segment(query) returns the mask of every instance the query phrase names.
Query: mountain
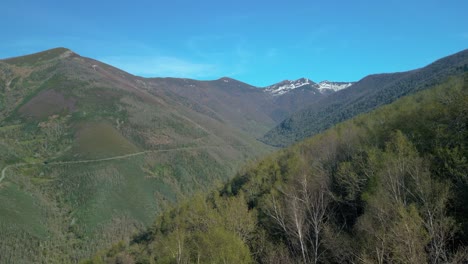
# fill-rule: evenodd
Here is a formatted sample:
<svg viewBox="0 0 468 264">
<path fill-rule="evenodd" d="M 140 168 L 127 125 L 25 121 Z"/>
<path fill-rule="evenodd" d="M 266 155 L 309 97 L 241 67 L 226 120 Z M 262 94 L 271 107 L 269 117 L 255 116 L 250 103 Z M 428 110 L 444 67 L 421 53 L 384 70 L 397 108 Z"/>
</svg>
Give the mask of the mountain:
<svg viewBox="0 0 468 264">
<path fill-rule="evenodd" d="M 353 84 L 352 82 L 337 82 L 323 81 L 319 83 L 316 83 L 306 78 L 301 78 L 293 81 L 286 80 L 270 86 L 264 88 L 266 92 L 274 96 L 281 96 L 293 91 L 297 91 L 297 88 L 301 88 L 302 91 L 307 90 L 311 90 L 317 94 L 322 93 L 320 94 L 334 92 L 347 88 Z"/>
<path fill-rule="evenodd" d="M 286 80 L 270 86 L 263 88 L 264 92 L 272 97 L 273 107 L 269 107 L 275 111 L 272 114 L 273 119 L 278 123 L 282 121 L 290 115 L 310 105 L 312 105 L 319 100 L 339 90 L 349 87 L 353 83 L 347 83 L 323 81 L 319 83 L 316 83 L 306 78 L 301 78 L 294 81 Z"/>
<path fill-rule="evenodd" d="M 218 121 L 240 129 L 249 134 L 257 137 L 263 132 L 276 123 L 272 118 L 267 110 L 271 108 L 270 100 L 262 94 L 258 89 L 250 85 L 228 78 L 222 78 L 218 80 L 210 81 L 200 81 L 188 79 L 166 78 L 152 78 L 145 81 L 148 88 L 149 93 L 158 96 L 168 96 L 179 103 L 184 105 L 194 111 L 207 115 Z"/>
<path fill-rule="evenodd" d="M 331 82 L 326 80 L 319 83 L 318 84 L 318 89 L 323 93 L 328 92 L 332 92 L 330 91 L 336 92 L 345 89 L 349 87 L 354 83 L 352 82 Z"/>
<path fill-rule="evenodd" d="M 305 138 L 318 133 L 340 122 L 348 119 L 359 114 L 368 112 L 382 105 L 390 103 L 403 96 L 423 90 L 432 85 L 443 82 L 450 76 L 456 76 L 468 71 L 468 50 L 465 50 L 439 60 L 423 68 L 418 69 L 406 72 L 370 75 L 355 83 L 347 88 L 320 99 L 314 103 L 293 114 L 263 136 L 261 140 L 268 144 L 276 146 L 286 146 Z"/>
<path fill-rule="evenodd" d="M 294 81 L 286 80 L 270 86 L 264 88 L 266 92 L 271 94 L 274 96 L 279 96 L 292 91 L 298 88 L 307 89 L 312 89 L 316 88 L 316 83 L 306 78 L 302 78 Z"/>
<path fill-rule="evenodd" d="M 338 89 L 345 87 L 349 83 L 342 83 L 324 82 L 316 84 L 309 80 L 304 78 L 294 81 L 284 81 L 268 87 L 262 88 L 253 86 L 228 77 L 224 77 L 217 80 L 209 81 L 201 81 L 177 78 L 151 78 L 145 80 L 149 92 L 160 96 L 169 95 L 181 101 L 191 102 L 191 108 L 196 111 L 208 111 L 212 114 L 216 113 L 217 118 L 250 134 L 257 138 L 263 135 L 286 117 L 324 97 Z M 301 89 L 290 89 L 279 94 L 274 92 L 275 88 L 281 90 L 286 85 Z"/>
<path fill-rule="evenodd" d="M 227 185 L 205 195 L 199 195 L 163 212 L 155 221 L 152 227 L 129 241 L 124 241 L 96 254 L 85 263 L 326 263 L 465 263 L 468 258 L 468 210 L 466 203 L 468 196 L 468 159 L 468 72 L 461 76 L 455 71 L 455 75 L 438 85 L 432 86 L 372 111 L 341 123 L 330 129 L 266 157 L 244 168 Z"/>
<path fill-rule="evenodd" d="M 178 78 L 142 78 L 93 59 L 84 57 L 66 48 L 59 48 L 24 56 L 0 60 L 0 235 L 0 263 L 30 263 L 39 260 L 46 263 L 74 263 L 121 240 L 108 256 L 113 257 L 133 234 L 145 231 L 164 210 L 182 200 L 201 201 L 193 194 L 207 191 L 231 179 L 241 166 L 271 152 L 274 148 L 256 140 L 286 117 L 302 108 L 322 110 L 333 115 L 335 104 L 341 111 L 354 104 L 367 107 L 375 102 L 388 103 L 406 93 L 424 89 L 467 70 L 465 53 L 437 62 L 430 67 L 406 73 L 370 76 L 344 89 L 348 84 L 323 82 L 321 86 L 307 79 L 292 83 L 297 87 L 279 95 L 227 77 L 209 82 Z M 203 245 L 209 251 L 208 243 L 221 246 L 224 253 L 236 252 L 238 263 L 251 259 L 249 242 L 269 240 L 267 230 L 259 229 L 256 234 L 266 234 L 252 241 L 252 228 L 258 220 L 249 208 L 255 208 L 260 201 L 251 198 L 269 190 L 269 176 L 283 174 L 308 175 L 309 166 L 299 171 L 303 159 L 286 150 L 291 159 L 275 162 L 273 175 L 268 168 L 253 169 L 256 176 L 248 180 L 240 175 L 223 193 L 230 194 L 246 181 L 251 185 L 242 190 L 249 204 L 238 198 L 217 200 L 217 196 L 211 196 L 210 203 L 220 202 L 218 207 L 200 203 L 202 207 L 186 204 L 196 211 L 187 211 L 194 222 L 183 224 L 189 231 L 164 241 L 166 235 L 173 234 L 171 220 L 177 213 L 163 214 L 153 227 L 163 240 L 153 241 L 144 233 L 136 240 L 154 242 L 153 246 L 162 254 L 180 242 L 180 238 L 198 230 L 190 245 Z M 431 121 L 431 112 L 422 120 L 411 117 L 412 123 L 421 127 L 416 134 L 406 133 L 415 144 L 421 143 L 416 136 L 440 131 L 438 146 L 449 145 L 450 149 L 441 149 L 445 156 L 431 155 L 442 158 L 437 164 L 449 164 L 451 173 L 463 180 L 463 148 L 454 143 L 452 134 L 443 132 L 447 128 L 463 132 L 464 116 L 446 116 L 441 122 L 457 121 L 436 129 L 424 126 L 418 121 Z M 382 145 L 389 135 L 372 132 L 362 135 L 368 140 Z M 403 118 L 384 124 L 379 116 L 373 123 L 390 125 L 384 129 L 400 129 Z M 337 142 L 323 141 L 323 155 L 329 155 L 327 148 Z M 345 141 L 337 153 L 347 148 L 361 148 Z M 277 241 L 281 255 L 290 247 Z M 466 108 L 460 101 L 453 111 Z M 210 262 L 223 262 L 229 255 Z M 219 223 L 215 228 L 208 228 L 209 223 Z M 334 164 L 324 164 L 333 170 L 337 168 Z M 461 97 L 441 98 L 455 101 Z M 232 230 L 225 231 L 225 225 L 231 225 Z M 116 262 L 126 262 L 125 255 Z M 354 136 L 346 130 L 344 136 Z M 435 110 L 445 108 L 436 104 Z M 231 212 L 225 208 L 240 209 Z M 224 243 L 226 238 L 234 243 Z"/>
<path fill-rule="evenodd" d="M 0 60 L 0 215 L 0 232 L 4 238 L 0 244 L 0 262 L 32 262 L 37 258 L 72 262 L 148 226 L 162 208 L 199 191 L 206 191 L 216 184 L 227 181 L 242 164 L 270 152 L 273 148 L 256 140 L 287 116 L 325 96 L 316 86 L 304 87 L 277 96 L 251 85 L 226 77 L 211 81 L 203 81 L 181 78 L 144 78 L 135 76 L 96 60 L 84 57 L 66 48 L 57 48 L 29 55 Z"/>
<path fill-rule="evenodd" d="M 58 48 L 34 54 L 0 61 L 0 231 L 2 238 L 0 245 L 0 263 L 30 263 L 40 259 L 45 262 L 70 263 L 87 256 L 92 252 L 125 238 L 151 224 L 155 216 L 162 208 L 198 191 L 207 190 L 231 177 L 241 164 L 273 150 L 255 139 L 276 123 L 271 116 L 275 109 L 271 97 L 255 87 L 227 78 L 212 81 L 166 78 L 141 78 L 90 58 L 83 57 L 66 48 Z"/>
</svg>

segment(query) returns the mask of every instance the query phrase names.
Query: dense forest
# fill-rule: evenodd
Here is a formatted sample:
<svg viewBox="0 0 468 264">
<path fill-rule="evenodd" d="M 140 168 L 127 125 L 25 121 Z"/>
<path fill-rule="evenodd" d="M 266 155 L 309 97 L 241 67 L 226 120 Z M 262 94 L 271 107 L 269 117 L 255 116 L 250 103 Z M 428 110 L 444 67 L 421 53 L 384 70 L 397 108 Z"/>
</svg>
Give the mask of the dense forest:
<svg viewBox="0 0 468 264">
<path fill-rule="evenodd" d="M 468 198 L 468 73 L 463 76 L 451 78 L 442 84 L 404 98 L 366 114 L 358 116 L 286 149 L 281 150 L 259 162 L 249 165 L 227 184 L 207 195 L 200 194 L 167 210 L 157 218 L 151 228 L 127 241 L 123 240 L 106 251 L 99 252 L 85 263 L 391 263 L 462 263 L 468 259 L 468 208 L 464 205 Z"/>
</svg>

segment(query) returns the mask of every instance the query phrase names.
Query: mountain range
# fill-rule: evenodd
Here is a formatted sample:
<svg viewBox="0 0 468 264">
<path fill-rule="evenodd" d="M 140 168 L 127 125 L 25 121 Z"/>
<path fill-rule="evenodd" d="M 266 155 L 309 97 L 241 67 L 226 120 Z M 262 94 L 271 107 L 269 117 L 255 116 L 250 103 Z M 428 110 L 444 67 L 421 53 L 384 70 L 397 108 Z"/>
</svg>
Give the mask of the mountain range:
<svg viewBox="0 0 468 264">
<path fill-rule="evenodd" d="M 464 264 L 468 259 L 468 210 L 466 206 L 468 195 L 468 182 L 466 173 L 468 169 L 468 72 L 461 76 L 454 76 L 446 81 L 339 124 L 321 133 L 265 157 L 260 161 L 247 166 L 225 185 L 208 193 L 194 196 L 161 213 L 150 228 L 128 241 L 122 241 L 105 250 L 97 253 L 83 263 L 306 263 L 449 263 Z"/>
<path fill-rule="evenodd" d="M 449 77 L 456 78 L 468 70 L 468 50 L 457 53 L 418 70 L 401 73 L 371 75 L 357 82 L 314 82 L 306 78 L 290 81 L 283 81 L 267 87 L 260 88 L 226 77 L 210 81 L 203 81 L 181 78 L 145 78 L 133 75 L 96 60 L 84 57 L 66 48 L 57 48 L 30 55 L 0 60 L 0 165 L 2 169 L 0 179 L 0 232 L 3 238 L 0 242 L 0 262 L 32 262 L 36 259 L 60 263 L 75 262 L 147 228 L 158 214 L 165 208 L 198 192 L 205 192 L 229 180 L 242 167 L 271 152 L 277 147 L 289 145 L 322 131 L 340 122 L 394 101 L 401 97 L 447 81 Z"/>
<path fill-rule="evenodd" d="M 268 152 L 272 149 L 257 141 L 254 135 L 260 135 L 275 123 L 266 111 L 248 112 L 258 108 L 258 101 L 239 100 L 245 95 L 249 98 L 264 98 L 265 94 L 250 86 L 233 80 L 224 79 L 208 82 L 183 79 L 158 78 L 148 79 L 137 77 L 98 61 L 83 57 L 67 49 L 59 48 L 30 55 L 0 61 L 0 162 L 2 169 L 0 188 L 0 231 L 4 239 L 0 242 L 1 262 L 32 262 L 36 259 L 58 259 L 62 262 L 73 262 L 150 224 L 161 208 L 197 191 L 208 190 L 219 182 L 223 182 L 244 163 Z M 38 244 L 48 249 L 42 251 Z"/>
<path fill-rule="evenodd" d="M 0 164 L 2 171 L 0 182 L 0 231 L 5 239 L 0 244 L 1 259 L 29 262 L 37 255 L 42 259 L 60 259 L 66 262 L 79 259 L 134 232 L 149 225 L 161 208 L 197 191 L 208 190 L 218 183 L 226 181 L 241 165 L 274 149 L 256 140 L 290 114 L 326 95 L 314 87 L 295 89 L 278 97 L 261 89 L 227 77 L 211 81 L 174 78 L 142 78 L 90 58 L 83 57 L 66 48 L 57 48 L 30 55 L 0 60 Z M 36 244 L 41 244 L 46 250 L 39 249 Z"/>
<path fill-rule="evenodd" d="M 461 75 L 468 70 L 468 50 L 465 50 L 441 59 L 422 68 L 405 72 L 369 75 L 350 86 L 349 88 L 341 90 L 326 97 L 321 98 L 314 103 L 296 112 L 284 120 L 273 129 L 265 134 L 261 140 L 268 144 L 276 146 L 286 146 L 316 134 L 340 122 L 353 117 L 359 114 L 368 112 L 382 105 L 390 103 L 403 96 L 411 94 L 425 89 L 431 86 L 445 81 L 448 77 Z"/>
</svg>

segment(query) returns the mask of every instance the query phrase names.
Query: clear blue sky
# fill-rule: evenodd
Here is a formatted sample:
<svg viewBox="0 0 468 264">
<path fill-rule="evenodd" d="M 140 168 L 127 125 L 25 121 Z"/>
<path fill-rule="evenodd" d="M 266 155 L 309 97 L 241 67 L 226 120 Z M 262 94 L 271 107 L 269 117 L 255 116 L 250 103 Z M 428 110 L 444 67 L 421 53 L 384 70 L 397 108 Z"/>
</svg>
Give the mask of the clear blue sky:
<svg viewBox="0 0 468 264">
<path fill-rule="evenodd" d="M 85 0 L 74 1 L 30 0 L 2 0 L 0 4 L 1 16 L 0 58 L 26 54 L 61 46 L 69 48 L 81 55 L 103 61 L 137 75 L 151 77 L 168 76 L 201 79 L 216 79 L 225 75 L 258 86 L 264 86 L 286 79 L 309 78 L 313 80 L 354 81 L 372 73 L 403 71 L 424 66 L 437 59 L 468 48 L 468 0 L 403 0 L 391 1 L 367 0 L 339 1 L 335 0 L 275 1 L 250 0 L 218 1 L 190 0 L 153 1 Z"/>
</svg>

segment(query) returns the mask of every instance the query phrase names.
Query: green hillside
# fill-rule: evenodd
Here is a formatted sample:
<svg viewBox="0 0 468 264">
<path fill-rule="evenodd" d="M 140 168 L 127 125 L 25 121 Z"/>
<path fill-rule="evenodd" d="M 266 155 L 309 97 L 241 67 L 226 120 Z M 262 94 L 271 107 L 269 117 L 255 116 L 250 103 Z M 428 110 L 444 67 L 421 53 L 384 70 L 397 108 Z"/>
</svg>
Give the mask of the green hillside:
<svg viewBox="0 0 468 264">
<path fill-rule="evenodd" d="M 261 140 L 266 143 L 275 146 L 287 146 L 323 131 L 338 123 L 346 120 L 360 114 L 368 112 L 378 107 L 392 102 L 403 96 L 415 93 L 446 81 L 449 76 L 458 76 L 468 71 L 468 49 L 441 59 L 425 67 L 407 72 L 371 75 L 364 78 L 346 89 L 337 92 L 319 100 L 315 103 L 293 114 L 264 135 Z"/>
<path fill-rule="evenodd" d="M 161 214 L 149 230 L 135 237 L 129 243 L 122 241 L 106 251 L 101 251 L 86 263 L 328 263 L 465 263 L 468 258 L 468 211 L 466 205 L 468 197 L 468 73 L 397 101 L 355 118 L 250 165 L 221 189 L 204 197 L 200 195 Z"/>
<path fill-rule="evenodd" d="M 63 47 L 31 55 L 0 61 L 0 178 L 0 263 L 32 263 L 40 260 L 44 263 L 73 263 L 134 233 L 147 227 L 162 208 L 198 191 L 207 190 L 233 176 L 241 164 L 269 152 L 273 149 L 257 141 L 254 136 L 272 127 L 272 123 L 263 115 L 247 112 L 227 116 L 223 111 L 204 107 L 188 97 L 183 98 L 166 85 L 155 86 L 155 80 L 137 77 L 97 61 L 82 57 Z"/>
</svg>

